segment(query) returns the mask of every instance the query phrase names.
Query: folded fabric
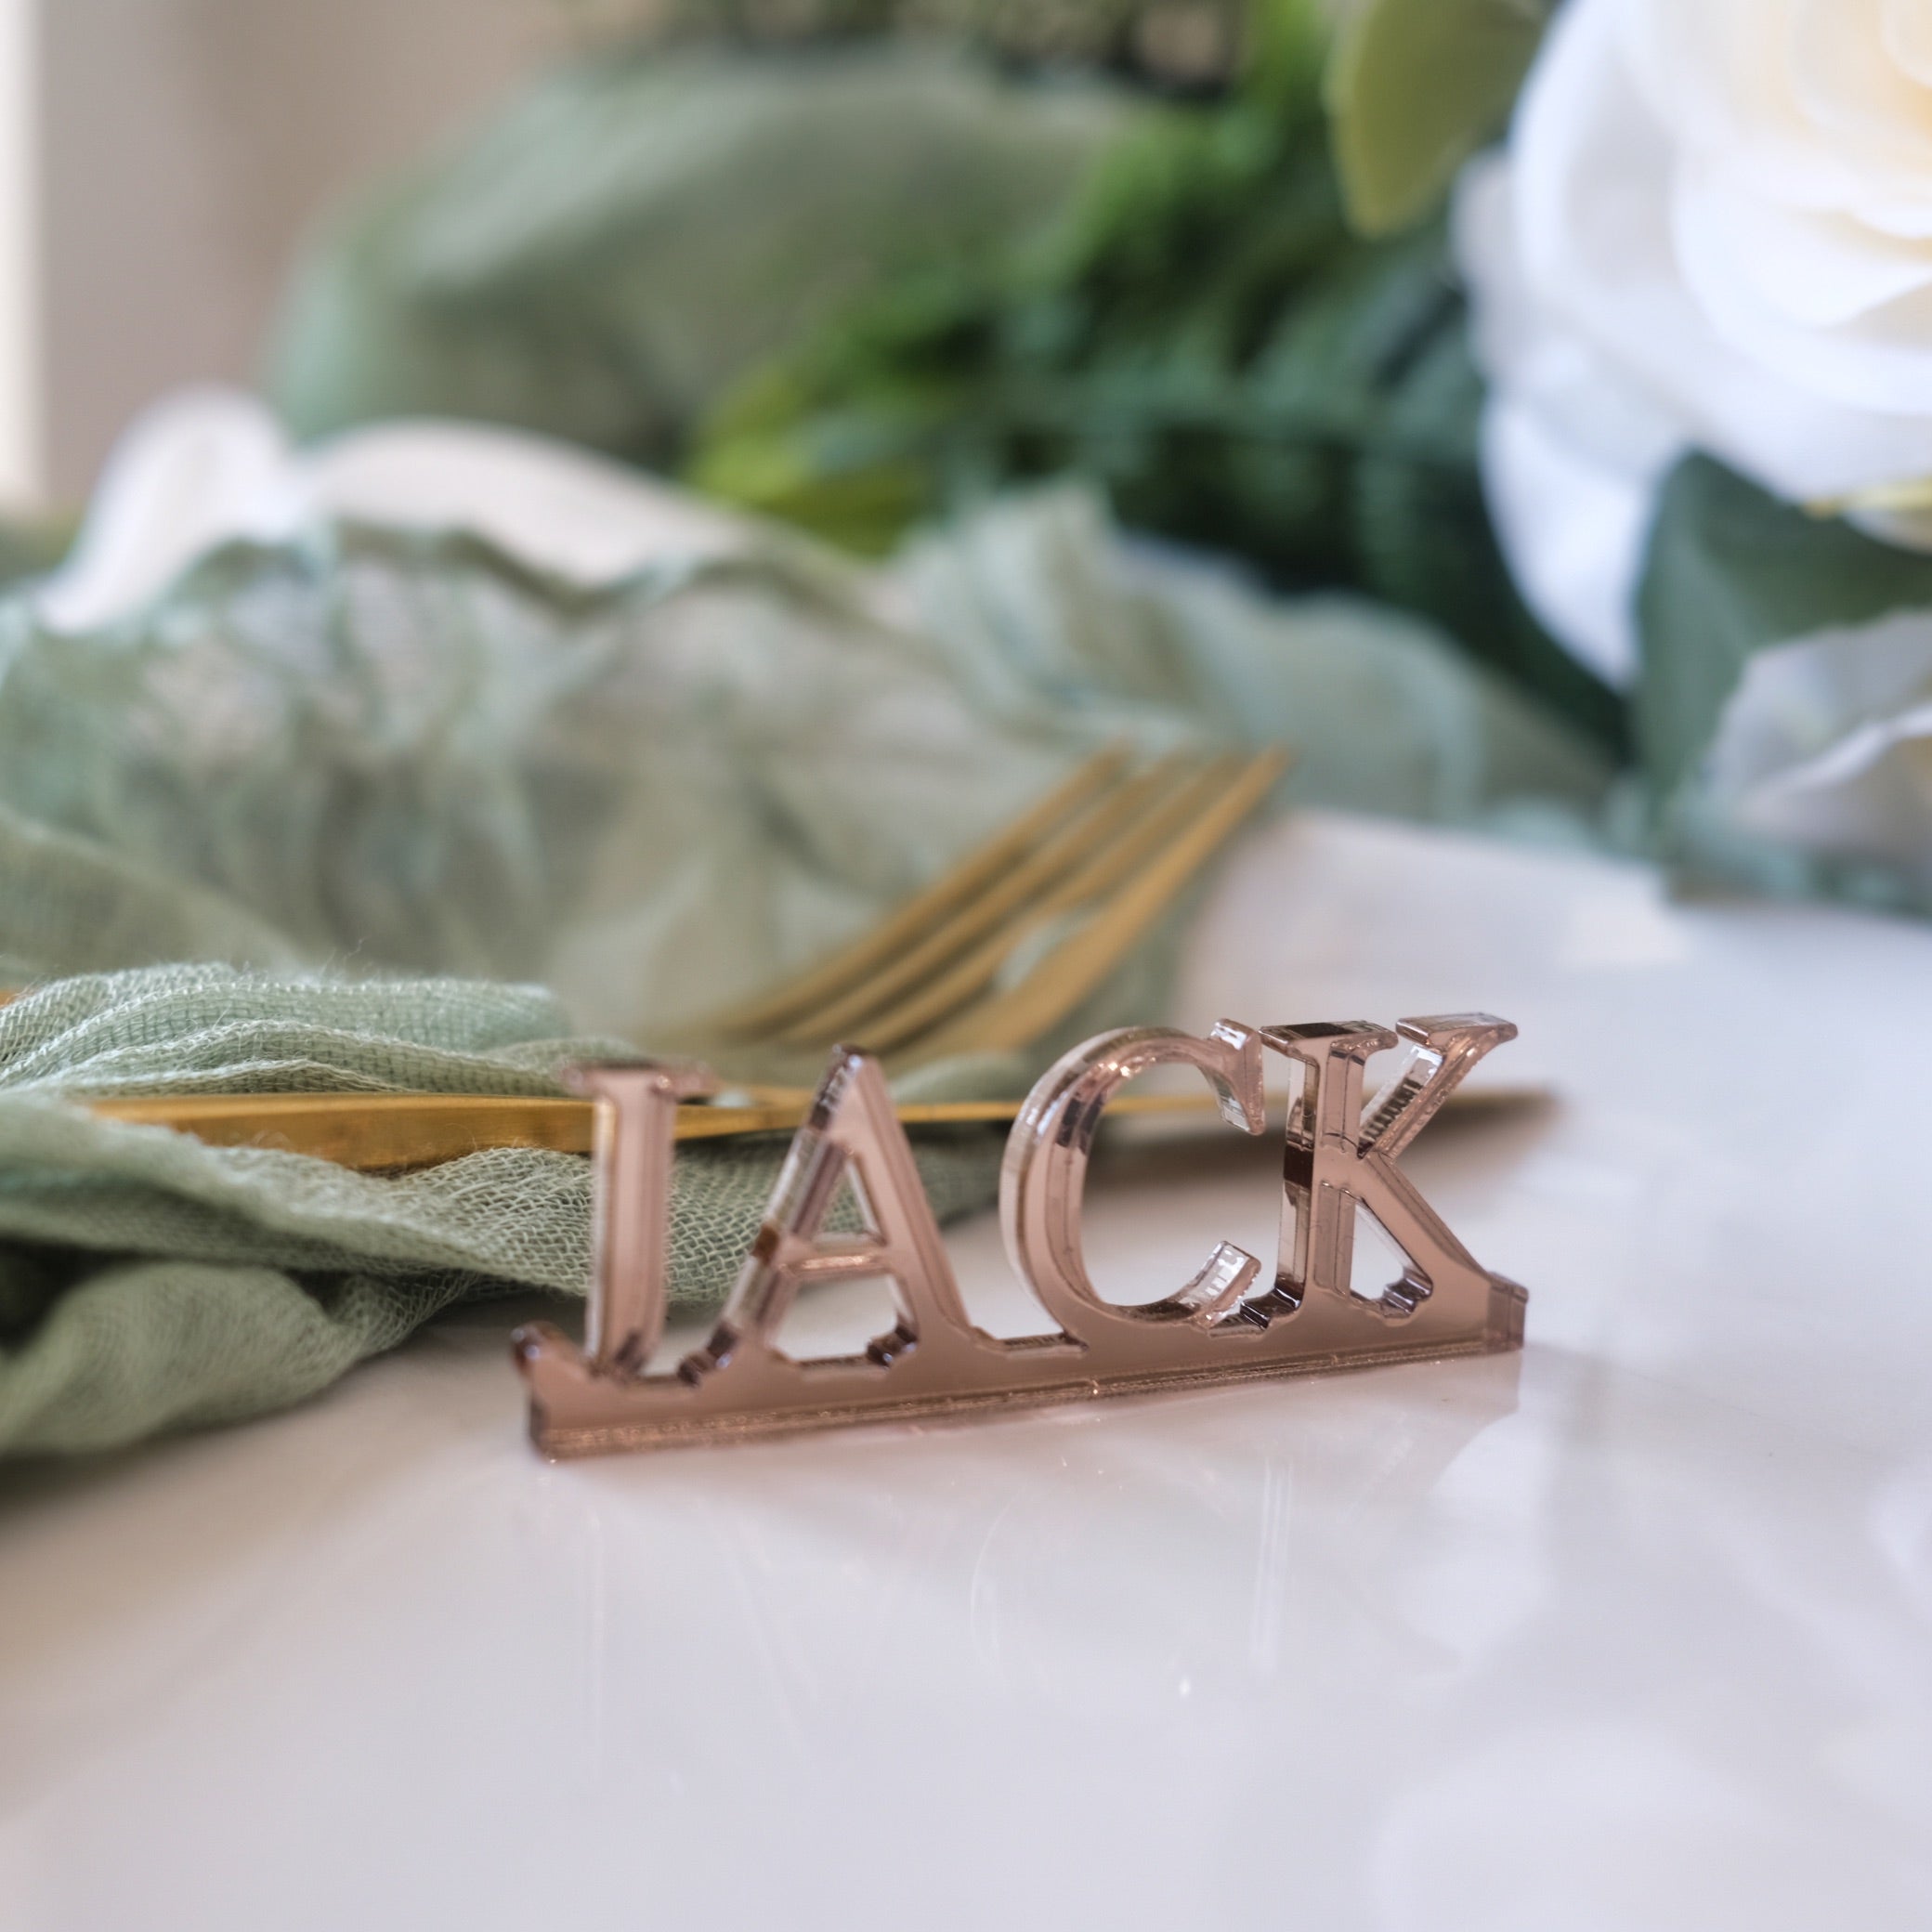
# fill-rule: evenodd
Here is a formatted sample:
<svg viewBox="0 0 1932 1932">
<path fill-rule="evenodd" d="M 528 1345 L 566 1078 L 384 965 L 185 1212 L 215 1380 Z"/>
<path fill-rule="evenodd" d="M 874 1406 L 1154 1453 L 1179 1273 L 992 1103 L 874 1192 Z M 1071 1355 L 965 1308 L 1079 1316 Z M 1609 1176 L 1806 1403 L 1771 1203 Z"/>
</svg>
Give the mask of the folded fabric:
<svg viewBox="0 0 1932 1932">
<path fill-rule="evenodd" d="M 1093 500 L 1070 488 L 1013 497 L 921 539 L 889 568 L 871 570 L 539 440 L 453 425 L 386 428 L 295 457 L 253 405 L 202 397 L 150 422 L 113 465 L 69 568 L 0 607 L 0 966 L 19 976 L 195 959 L 542 981 L 586 1026 L 652 1043 L 844 940 L 1031 800 L 1095 744 L 1285 740 L 1302 754 L 1281 796 L 1476 824 L 1534 801 L 1587 815 L 1605 782 L 1604 761 L 1413 621 L 1348 599 L 1281 600 L 1199 562 L 1123 542 Z"/>
<path fill-rule="evenodd" d="M 302 1401 L 455 1301 L 529 1288 L 581 1296 L 588 1272 L 589 1166 L 582 1158 L 535 1150 L 490 1150 L 402 1177 L 370 1176 L 274 1149 L 213 1149 L 165 1129 L 116 1124 L 86 1112 L 81 1097 L 177 1091 L 559 1092 L 555 1069 L 568 1058 L 623 1050 L 609 1040 L 572 1039 L 555 999 L 537 988 L 448 980 L 336 982 L 200 965 L 51 982 L 0 1012 L 0 1456 L 109 1449 L 168 1429 L 237 1419 Z M 675 1168 L 669 1283 L 674 1309 L 690 1314 L 717 1307 L 755 1230 L 784 1151 L 783 1136 L 686 1146 Z M 986 1205 L 996 1194 L 1000 1136 L 977 1129 L 920 1135 L 915 1153 L 942 1219 Z"/>
<path fill-rule="evenodd" d="M 589 594 L 466 538 L 342 528 L 215 550 L 133 617 L 83 632 L 58 630 L 23 599 L 0 607 L 0 954 L 38 973 L 194 958 L 542 980 L 591 1027 L 649 1042 L 761 985 L 868 922 L 959 848 L 1011 817 L 1090 744 L 1094 727 L 991 730 L 927 644 L 882 626 L 854 588 L 777 555 L 662 565 Z"/>
</svg>

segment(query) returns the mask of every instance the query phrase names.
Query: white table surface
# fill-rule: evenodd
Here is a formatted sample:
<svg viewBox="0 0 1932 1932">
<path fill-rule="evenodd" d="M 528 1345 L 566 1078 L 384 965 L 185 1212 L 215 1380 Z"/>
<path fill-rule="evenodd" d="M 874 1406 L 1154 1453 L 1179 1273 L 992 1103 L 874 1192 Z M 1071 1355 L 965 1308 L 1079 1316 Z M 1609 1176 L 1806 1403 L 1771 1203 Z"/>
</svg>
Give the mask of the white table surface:
<svg viewBox="0 0 1932 1932">
<path fill-rule="evenodd" d="M 1532 1290 L 1523 1356 L 1238 1389 L 972 1425 L 546 1467 L 526 1447 L 498 1310 L 443 1325 L 296 1414 L 81 1469 L 0 1478 L 0 1925 L 9 1932 L 306 1932 L 306 1928 L 1125 1927 L 1523 1932 L 1932 1925 L 1932 1213 L 1925 1096 L 1932 1090 L 1932 933 L 1812 909 L 1667 907 L 1641 870 L 1311 816 L 1245 847 L 1203 920 L 1183 1016 L 1278 1021 L 1490 1007 L 1524 1026 L 1494 1071 L 1555 1082 L 1557 1104 L 1431 1129 L 1407 1166 L 1480 1257 Z M 1126 1299 L 1180 1281 L 1221 1235 L 1272 1253 L 1274 1165 L 1233 1137 L 1168 1170 L 1131 1166 L 1096 1191 L 1088 1225 L 1096 1276 Z M 987 1221 L 952 1240 L 967 1299 L 998 1325 L 1025 1320 Z M 811 1312 L 826 1335 L 865 1312 L 855 1289 Z"/>
</svg>

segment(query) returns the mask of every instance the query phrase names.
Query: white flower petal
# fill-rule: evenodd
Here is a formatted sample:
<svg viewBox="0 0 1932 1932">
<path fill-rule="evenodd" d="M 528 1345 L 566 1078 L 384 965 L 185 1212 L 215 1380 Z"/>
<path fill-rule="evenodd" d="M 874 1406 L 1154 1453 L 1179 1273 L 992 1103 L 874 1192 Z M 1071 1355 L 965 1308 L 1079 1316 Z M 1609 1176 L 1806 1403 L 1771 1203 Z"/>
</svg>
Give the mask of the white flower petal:
<svg viewBox="0 0 1932 1932">
<path fill-rule="evenodd" d="M 1881 0 L 1881 29 L 1886 54 L 1906 75 L 1922 85 L 1932 87 L 1932 8 L 1923 0 Z"/>
<path fill-rule="evenodd" d="M 1804 111 L 1835 152 L 1902 172 L 1905 185 L 1932 189 L 1932 94 L 1896 62 L 1886 45 L 1883 0 L 1797 0 L 1790 49 L 1794 92 Z"/>
<path fill-rule="evenodd" d="M 1511 145 L 1517 224 L 1525 280 L 1535 302 L 1564 316 L 1610 352 L 1662 327 L 1672 333 L 1677 318 L 1659 311 L 1684 306 L 1667 219 L 1671 150 L 1665 132 L 1619 65 L 1612 15 L 1605 6 L 1585 0 L 1560 14 L 1519 106 Z"/>
<path fill-rule="evenodd" d="M 1473 294 L 1473 347 L 1486 376 L 1551 419 L 1560 436 L 1614 470 L 1651 475 L 1683 446 L 1682 418 L 1620 375 L 1618 369 L 1557 314 L 1530 283 L 1518 237 L 1513 169 L 1502 155 L 1488 155 L 1470 163 L 1458 185 L 1453 210 L 1454 241 L 1459 264 Z"/>
<path fill-rule="evenodd" d="M 1523 599 L 1544 627 L 1575 657 L 1613 686 L 1626 687 L 1636 679 L 1639 658 L 1634 599 L 1658 483 L 1668 461 L 1645 471 L 1622 471 L 1563 435 L 1560 422 L 1508 392 L 1499 392 L 1486 408 L 1482 430 L 1482 471 L 1486 496 L 1501 546 Z"/>
<path fill-rule="evenodd" d="M 1474 294 L 1474 351 L 1493 387 L 1482 427 L 1482 465 L 1485 492 L 1500 544 L 1521 595 L 1538 620 L 1570 652 L 1615 686 L 1631 683 L 1638 664 L 1633 597 L 1658 482 L 1685 447 L 1681 424 L 1549 312 L 1526 284 L 1517 245 L 1509 164 L 1494 155 L 1470 163 L 1459 184 L 1453 211 L 1457 258 Z"/>
<path fill-rule="evenodd" d="M 1846 215 L 1795 208 L 1756 195 L 1734 172 L 1692 158 L 1680 165 L 1676 181 L 1677 236 L 1681 253 L 1696 255 L 1706 277 L 1726 276 L 1739 285 L 1739 295 L 1808 329 L 1831 329 L 1932 285 L 1932 248 L 1876 232 Z"/>
<path fill-rule="evenodd" d="M 1914 240 L 1932 239 L 1932 189 L 1918 198 L 1891 199 L 1882 198 L 1862 199 L 1850 205 L 1847 212 L 1855 219 L 1885 235 Z"/>
<path fill-rule="evenodd" d="M 1794 89 L 1792 58 L 1796 0 L 1573 0 L 1569 11 L 1614 8 L 1617 41 L 1626 65 L 1676 149 L 1718 157 L 1769 195 L 1806 207 L 1844 207 L 1867 188 L 1847 156 L 1822 138 Z"/>
<path fill-rule="evenodd" d="M 1519 108 L 1509 150 L 1521 267 L 1529 305 L 1621 373 L 1625 386 L 1652 398 L 1652 415 L 1679 425 L 1684 436 L 1780 495 L 1806 501 L 1932 472 L 1932 420 L 1901 414 L 1891 397 L 1870 408 L 1847 407 L 1739 354 L 1717 334 L 1688 287 L 1671 222 L 1672 154 L 1667 136 L 1620 63 L 1615 1 L 1583 0 L 1559 16 Z M 1490 371 L 1498 381 L 1520 383 L 1526 352 Z M 1495 276 L 1475 273 L 1479 319 L 1485 314 Z M 1565 428 L 1583 440 L 1572 414 Z"/>
<path fill-rule="evenodd" d="M 1700 308 L 1723 341 L 1802 396 L 1832 400 L 1848 409 L 1898 418 L 1932 420 L 1932 286 L 1922 284 L 1838 327 L 1818 326 L 1772 307 L 1739 268 L 1732 218 L 1738 201 L 1703 170 L 1685 170 L 1674 203 L 1674 229 L 1685 282 Z"/>
<path fill-rule="evenodd" d="M 1916 201 L 1932 192 L 1932 132 L 1917 85 L 1886 59 L 1876 0 L 1623 0 L 1621 39 L 1627 63 L 1677 148 L 1730 171 L 1756 194 L 1799 208 L 1842 211 Z"/>
<path fill-rule="evenodd" d="M 1932 614 L 1905 611 L 1866 626 L 1829 631 L 1760 651 L 1752 658 L 1724 712 L 1705 768 L 1712 797 L 1743 829 L 1820 854 L 1899 865 L 1924 879 L 1932 875 Z"/>
<path fill-rule="evenodd" d="M 1485 483 L 1508 555 L 1532 606 L 1576 654 L 1606 670 L 1629 664 L 1628 586 L 1657 476 L 1682 447 L 1701 448 L 1784 499 L 1831 498 L 1932 476 L 1932 94 L 1898 51 L 1932 56 L 1932 0 L 1915 0 L 1908 21 L 1898 0 L 1567 0 L 1532 69 L 1511 133 L 1506 187 L 1470 171 L 1456 235 L 1473 300 L 1477 350 L 1494 388 L 1483 444 Z M 1932 516 L 1886 513 L 1886 538 L 1932 547 Z M 1516 247 L 1506 240 L 1512 197 Z"/>
</svg>

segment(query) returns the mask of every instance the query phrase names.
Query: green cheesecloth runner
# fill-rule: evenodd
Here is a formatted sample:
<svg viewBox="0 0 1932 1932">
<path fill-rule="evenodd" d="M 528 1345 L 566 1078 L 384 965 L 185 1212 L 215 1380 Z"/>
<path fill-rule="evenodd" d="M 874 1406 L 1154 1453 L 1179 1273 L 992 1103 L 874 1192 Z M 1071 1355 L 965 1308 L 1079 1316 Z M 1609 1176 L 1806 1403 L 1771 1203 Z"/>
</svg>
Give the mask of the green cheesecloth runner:
<svg viewBox="0 0 1932 1932">
<path fill-rule="evenodd" d="M 540 988 L 437 979 L 351 983 L 249 975 L 224 967 L 179 966 L 55 982 L 0 1012 L 0 1456 L 107 1449 L 172 1427 L 242 1419 L 307 1397 L 453 1302 L 523 1288 L 581 1296 L 588 1273 L 589 1165 L 580 1157 L 526 1148 L 484 1151 L 405 1177 L 366 1176 L 315 1158 L 267 1150 L 211 1148 L 164 1129 L 122 1125 L 88 1115 L 76 1097 L 193 1091 L 555 1093 L 555 1066 L 572 1055 L 626 1051 L 614 1041 L 568 1040 L 559 1006 Z M 675 1168 L 670 1286 L 673 1308 L 687 1313 L 717 1305 L 754 1233 L 784 1149 L 781 1136 L 683 1147 Z M 997 1186 L 998 1132 L 961 1130 L 920 1139 L 920 1168 L 942 1219 L 986 1204 Z"/>
</svg>

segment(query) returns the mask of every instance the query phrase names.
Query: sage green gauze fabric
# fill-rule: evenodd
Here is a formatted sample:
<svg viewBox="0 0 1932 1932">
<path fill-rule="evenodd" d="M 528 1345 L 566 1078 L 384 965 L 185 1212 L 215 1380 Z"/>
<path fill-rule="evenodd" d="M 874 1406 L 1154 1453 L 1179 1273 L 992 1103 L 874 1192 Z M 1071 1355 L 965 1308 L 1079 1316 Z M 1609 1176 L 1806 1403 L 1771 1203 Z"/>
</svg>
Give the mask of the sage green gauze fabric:
<svg viewBox="0 0 1932 1932">
<path fill-rule="evenodd" d="M 402 1177 L 362 1175 L 314 1158 L 266 1149 L 214 1149 L 166 1129 L 108 1122 L 80 1105 L 81 1097 L 224 1091 L 555 1093 L 565 1059 L 622 1050 L 614 1042 L 568 1038 L 557 1002 L 538 988 L 443 979 L 346 982 L 189 965 L 53 981 L 0 1012 L 0 1456 L 105 1450 L 170 1429 L 238 1419 L 302 1401 L 454 1302 L 523 1288 L 581 1296 L 588 1273 L 589 1165 L 580 1157 L 534 1150 L 490 1150 Z M 784 1149 L 782 1136 L 683 1148 L 676 1168 L 669 1283 L 674 1310 L 697 1313 L 720 1303 L 754 1232 Z M 989 1203 L 996 1190 L 1000 1137 L 976 1129 L 921 1139 L 916 1153 L 936 1211 L 946 1219 Z M 516 1400 L 505 1367 L 506 1412 Z"/>
<path fill-rule="evenodd" d="M 585 1027 L 661 1047 L 849 939 L 1032 802 L 1095 746 L 1286 742 L 1301 753 L 1280 798 L 1478 825 L 1530 800 L 1586 814 L 1606 777 L 1601 760 L 1414 621 L 1349 599 L 1278 600 L 1204 566 L 1133 548 L 1079 490 L 1012 497 L 920 540 L 887 571 L 871 572 L 751 529 L 742 555 L 669 563 L 591 590 L 541 575 L 476 538 L 333 525 L 273 545 L 235 542 L 209 553 L 130 615 L 84 630 L 56 626 L 29 597 L 0 600 L 0 973 L 39 977 L 181 959 L 542 982 Z M 1146 1016 L 1145 986 L 1080 1016 L 1096 1026 Z"/>
</svg>

